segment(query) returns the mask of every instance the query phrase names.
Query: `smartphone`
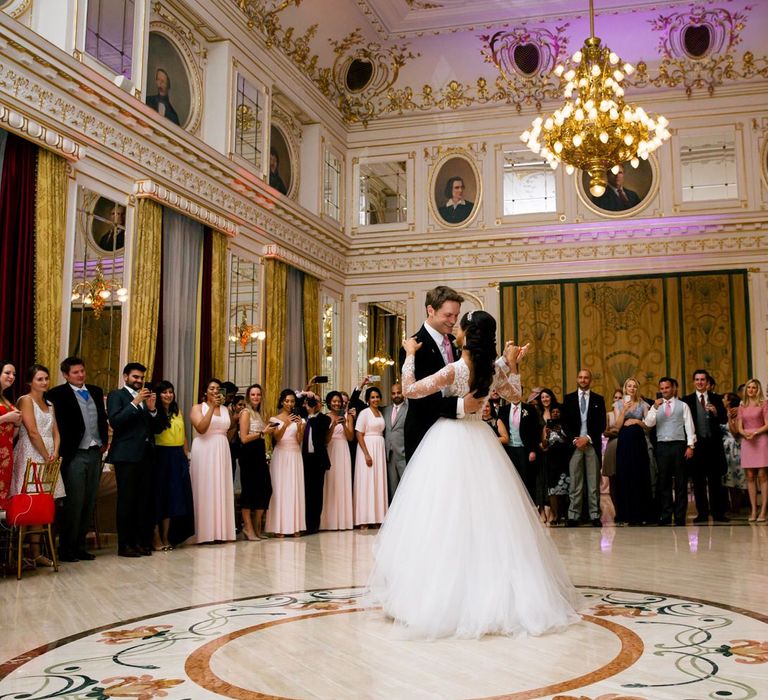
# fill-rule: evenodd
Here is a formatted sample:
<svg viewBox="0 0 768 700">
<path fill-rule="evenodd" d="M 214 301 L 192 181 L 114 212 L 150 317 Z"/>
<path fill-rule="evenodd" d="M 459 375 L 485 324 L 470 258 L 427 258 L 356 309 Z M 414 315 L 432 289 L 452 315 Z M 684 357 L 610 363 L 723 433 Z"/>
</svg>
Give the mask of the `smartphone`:
<svg viewBox="0 0 768 700">
<path fill-rule="evenodd" d="M 663 398 L 662 392 L 657 392 L 656 395 L 656 399 L 660 399 Z"/>
<path fill-rule="evenodd" d="M 328 382 L 328 376 L 324 375 L 320 375 L 313 378 L 315 379 L 314 383 L 321 384 L 329 383 Z"/>
<path fill-rule="evenodd" d="M 628 395 L 624 395 L 624 397 L 623 398 L 625 403 L 630 403 L 631 401 L 631 397 Z"/>
<path fill-rule="evenodd" d="M 344 417 L 345 415 L 345 411 L 342 407 L 342 409 L 338 409 L 337 412 L 336 411 L 338 417 Z"/>
<path fill-rule="evenodd" d="M 379 375 L 369 375 L 369 382 L 371 383 L 380 382 L 381 380 L 381 376 Z"/>
<path fill-rule="evenodd" d="M 279 423 L 281 422 L 270 421 L 268 425 L 272 427 L 279 428 L 281 424 Z"/>
</svg>

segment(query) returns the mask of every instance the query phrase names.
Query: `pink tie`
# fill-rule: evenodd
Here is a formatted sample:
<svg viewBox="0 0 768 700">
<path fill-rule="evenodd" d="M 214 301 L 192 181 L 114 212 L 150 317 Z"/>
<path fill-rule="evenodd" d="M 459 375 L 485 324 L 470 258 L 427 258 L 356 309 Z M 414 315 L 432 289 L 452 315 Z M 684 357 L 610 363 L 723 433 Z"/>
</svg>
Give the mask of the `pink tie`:
<svg viewBox="0 0 768 700">
<path fill-rule="evenodd" d="M 453 355 L 451 339 L 446 335 L 443 339 L 443 345 L 445 356 L 447 359 L 447 363 L 452 363 L 454 359 Z"/>
<path fill-rule="evenodd" d="M 396 419 L 398 411 L 398 406 L 394 403 L 393 406 L 391 416 L 391 425 L 394 426 Z"/>
<path fill-rule="evenodd" d="M 518 412 L 519 410 L 519 405 L 513 405 L 512 425 L 519 428 L 520 422 L 520 417 Z"/>
<path fill-rule="evenodd" d="M 668 399 L 665 403 L 665 407 L 664 412 L 666 417 L 670 417 L 671 415 L 671 404 L 669 400 Z"/>
</svg>

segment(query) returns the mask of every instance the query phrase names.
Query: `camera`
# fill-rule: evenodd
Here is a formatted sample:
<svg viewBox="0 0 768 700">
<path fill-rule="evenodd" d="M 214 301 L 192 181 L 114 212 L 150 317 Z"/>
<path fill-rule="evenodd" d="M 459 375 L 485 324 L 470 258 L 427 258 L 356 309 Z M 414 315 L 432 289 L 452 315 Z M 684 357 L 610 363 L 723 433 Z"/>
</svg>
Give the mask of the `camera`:
<svg viewBox="0 0 768 700">
<path fill-rule="evenodd" d="M 307 407 L 313 408 L 317 406 L 319 401 L 315 398 L 311 397 L 306 399 L 306 403 Z"/>
</svg>

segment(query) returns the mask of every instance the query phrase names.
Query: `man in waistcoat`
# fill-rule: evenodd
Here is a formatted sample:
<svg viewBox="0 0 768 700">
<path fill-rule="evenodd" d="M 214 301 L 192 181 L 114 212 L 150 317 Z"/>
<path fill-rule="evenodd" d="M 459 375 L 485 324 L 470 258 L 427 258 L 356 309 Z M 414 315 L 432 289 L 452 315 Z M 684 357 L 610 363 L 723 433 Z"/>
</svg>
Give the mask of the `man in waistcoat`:
<svg viewBox="0 0 768 700">
<path fill-rule="evenodd" d="M 103 392 L 98 386 L 85 383 L 86 373 L 84 360 L 77 357 L 68 357 L 61 362 L 60 369 L 66 381 L 48 392 L 47 397 L 53 405 L 60 436 L 61 471 L 66 493 L 60 527 L 59 561 L 70 562 L 95 559 L 94 555 L 88 552 L 85 545 L 87 532 L 90 527 L 96 502 L 102 469 L 101 456 L 108 444 L 108 425 Z"/>
<path fill-rule="evenodd" d="M 720 431 L 720 424 L 727 422 L 727 415 L 721 397 L 710 390 L 710 374 L 704 369 L 696 369 L 693 374 L 695 391 L 682 398 L 691 411 L 696 431 L 696 449 L 691 460 L 691 471 L 697 515 L 693 523 L 702 524 L 707 523 L 711 514 L 715 522 L 730 522 L 725 515 L 726 502 L 725 493 L 722 484 L 722 477 L 726 471 L 726 464 L 723 443 Z"/>
<path fill-rule="evenodd" d="M 687 476 L 686 463 L 693 458 L 695 448 L 696 436 L 695 426 L 689 406 L 675 397 L 676 381 L 669 377 L 661 377 L 658 386 L 661 397 L 656 400 L 646 416 L 645 423 L 649 428 L 656 427 L 656 438 L 655 453 L 658 470 L 658 480 L 657 489 L 660 512 L 659 526 L 671 524 L 674 515 L 674 525 L 685 526 L 687 507 Z"/>
</svg>

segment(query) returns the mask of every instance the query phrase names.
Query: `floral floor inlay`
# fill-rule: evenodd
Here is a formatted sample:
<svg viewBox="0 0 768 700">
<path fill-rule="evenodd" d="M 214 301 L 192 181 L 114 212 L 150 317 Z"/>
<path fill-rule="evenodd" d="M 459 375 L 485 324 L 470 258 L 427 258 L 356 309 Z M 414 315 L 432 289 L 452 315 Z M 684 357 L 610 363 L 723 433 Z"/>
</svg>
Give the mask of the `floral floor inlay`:
<svg viewBox="0 0 768 700">
<path fill-rule="evenodd" d="M 154 698 L 202 700 L 219 697 L 250 699 L 281 698 L 414 698 L 429 697 L 582 700 L 743 700 L 768 697 L 768 620 L 764 615 L 704 601 L 670 597 L 661 594 L 582 588 L 590 603 L 580 623 L 559 634 L 529 639 L 442 640 L 435 642 L 408 640 L 377 611 L 362 608 L 360 587 L 261 596 L 165 613 L 57 641 L 5 662 L 0 669 L 0 700 Z"/>
</svg>

